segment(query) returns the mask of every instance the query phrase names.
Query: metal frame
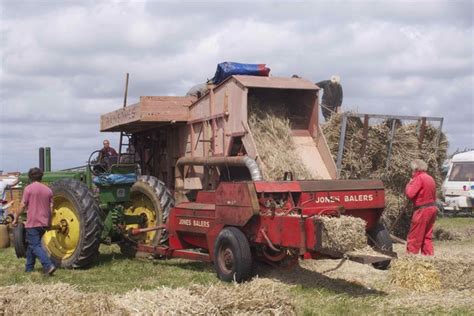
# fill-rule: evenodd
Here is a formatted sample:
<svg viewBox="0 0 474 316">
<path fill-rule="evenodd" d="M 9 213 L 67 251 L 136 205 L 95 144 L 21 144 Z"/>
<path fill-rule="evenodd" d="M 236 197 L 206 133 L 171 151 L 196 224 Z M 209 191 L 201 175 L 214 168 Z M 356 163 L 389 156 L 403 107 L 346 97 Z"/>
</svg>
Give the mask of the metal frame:
<svg viewBox="0 0 474 316">
<path fill-rule="evenodd" d="M 349 117 L 355 117 L 364 118 L 364 136 L 365 140 L 364 145 L 364 149 L 367 141 L 368 122 L 370 118 L 379 119 L 389 119 L 393 120 L 391 124 L 390 138 L 386 166 L 386 171 L 390 164 L 393 140 L 395 132 L 395 120 L 421 121 L 421 126 L 418 139 L 420 147 L 424 139 L 424 134 L 426 126 L 426 122 L 439 122 L 438 132 L 436 141 L 439 147 L 439 145 L 442 128 L 444 118 L 442 117 L 407 116 L 391 115 L 369 114 L 345 112 L 343 115 L 337 158 L 336 166 L 337 168 L 337 177 L 339 178 L 340 175 L 344 150 L 347 122 Z"/>
</svg>

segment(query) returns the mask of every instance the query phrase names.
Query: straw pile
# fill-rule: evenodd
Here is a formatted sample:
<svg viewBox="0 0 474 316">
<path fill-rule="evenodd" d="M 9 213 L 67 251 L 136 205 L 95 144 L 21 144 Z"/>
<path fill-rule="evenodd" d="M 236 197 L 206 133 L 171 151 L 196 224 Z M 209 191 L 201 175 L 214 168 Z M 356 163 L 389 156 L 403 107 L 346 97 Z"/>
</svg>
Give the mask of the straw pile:
<svg viewBox="0 0 474 316">
<path fill-rule="evenodd" d="M 433 264 L 440 273 L 441 277 L 441 283 L 443 288 L 461 290 L 467 289 L 474 290 L 474 258 L 468 254 L 464 255 L 460 254 L 456 254 L 455 256 L 440 255 L 436 255 L 433 257 L 426 257 L 418 259 Z"/>
<path fill-rule="evenodd" d="M 428 165 L 428 173 L 433 176 L 439 190 L 443 179 L 441 169 L 442 163 L 446 159 L 448 143 L 445 135 L 441 133 L 438 145 L 438 129 L 428 124 L 425 131 L 424 141 L 419 149 L 418 136 L 419 127 L 416 123 L 406 124 L 398 120 L 395 121 L 395 130 L 389 167 L 386 168 L 388 154 L 389 140 L 392 120 L 385 121 L 378 124 L 369 126 L 367 141 L 364 148 L 363 124 L 360 118 L 348 118 L 341 174 L 342 179 L 362 179 L 373 178 L 382 180 L 387 190 L 387 208 L 383 220 L 387 228 L 398 237 L 405 238 L 408 232 L 411 215 L 408 202 L 404 197 L 404 189 L 411 177 L 411 170 L 409 165 L 412 160 L 417 158 L 425 160 Z M 336 159 L 339 145 L 342 114 L 334 114 L 329 121 L 323 125 L 322 129 L 334 159 Z M 401 217 L 400 223 L 394 223 L 402 210 L 409 211 Z"/>
<path fill-rule="evenodd" d="M 62 283 L 43 285 L 37 284 L 17 285 L 0 288 L 2 294 L 0 298 L 0 315 L 14 315 L 18 314 L 39 315 L 67 315 L 113 314 L 117 315 L 140 314 L 183 314 L 217 315 L 228 314 L 256 314 L 289 315 L 295 314 L 295 309 L 293 303 L 288 294 L 288 287 L 279 282 L 268 279 L 256 279 L 243 284 L 230 284 L 218 283 L 210 286 L 194 285 L 188 288 L 171 288 L 163 287 L 153 290 L 135 290 L 122 294 L 84 293 L 79 291 L 77 286 Z"/>
<path fill-rule="evenodd" d="M 264 165 L 263 172 L 265 180 L 282 180 L 286 171 L 291 171 L 295 179 L 303 180 L 312 178 L 312 174 L 304 165 L 299 156 L 295 154 L 296 146 L 291 136 L 292 136 L 290 121 L 288 117 L 288 108 L 283 104 L 265 104 L 258 99 L 253 97 L 249 97 L 249 124 L 260 160 Z"/>
<path fill-rule="evenodd" d="M 328 249 L 342 253 L 346 253 L 354 250 L 361 249 L 367 246 L 366 229 L 365 231 L 366 225 L 365 221 L 359 218 L 348 216 L 332 217 L 326 216 L 322 216 L 318 218 L 322 223 L 322 247 Z"/>
<path fill-rule="evenodd" d="M 34 315 L 83 315 L 120 313 L 122 310 L 116 306 L 111 298 L 104 294 L 98 293 L 83 293 L 77 290 L 77 286 L 61 283 L 47 285 L 41 284 L 15 285 L 1 288 L 0 303 L 0 315 L 15 315 L 19 314 Z"/>
<path fill-rule="evenodd" d="M 213 315 L 228 314 L 264 314 L 281 315 L 294 314 L 294 308 L 291 301 L 288 297 L 287 288 L 281 283 L 266 279 L 256 279 L 249 282 L 229 285 L 222 283 L 218 283 L 207 287 L 194 285 L 187 289 L 182 288 L 174 289 L 164 288 L 146 291 L 136 290 L 115 298 L 116 304 L 132 313 L 157 314 L 167 314 L 171 313 L 182 314 L 209 314 Z"/>
<path fill-rule="evenodd" d="M 439 272 L 432 263 L 419 260 L 415 258 L 406 257 L 405 258 L 392 261 L 390 272 L 390 283 L 399 287 L 418 292 L 424 292 L 441 289 L 441 277 Z"/>
<path fill-rule="evenodd" d="M 461 240 L 461 236 L 458 233 L 450 231 L 440 227 L 435 227 L 433 231 L 433 239 L 436 240 L 444 241 L 451 240 Z"/>
<path fill-rule="evenodd" d="M 431 257 L 417 256 L 412 255 L 396 260 L 392 265 L 390 273 L 391 283 L 400 287 L 410 289 L 417 291 L 426 291 L 438 289 L 474 290 L 474 265 L 473 258 L 468 255 L 464 255 L 456 254 L 455 256 L 437 255 Z"/>
</svg>

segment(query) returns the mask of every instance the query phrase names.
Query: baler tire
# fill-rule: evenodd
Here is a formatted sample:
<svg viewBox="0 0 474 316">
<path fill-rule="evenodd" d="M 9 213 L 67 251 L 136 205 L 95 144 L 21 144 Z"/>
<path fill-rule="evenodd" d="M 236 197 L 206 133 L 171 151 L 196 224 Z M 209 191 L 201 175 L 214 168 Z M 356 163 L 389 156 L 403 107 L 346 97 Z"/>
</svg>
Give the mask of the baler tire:
<svg viewBox="0 0 474 316">
<path fill-rule="evenodd" d="M 156 213 L 155 221 L 155 225 L 158 225 L 166 223 L 170 211 L 174 204 L 174 198 L 170 190 L 166 187 L 165 183 L 152 176 L 140 176 L 131 189 L 131 195 L 133 194 L 140 193 L 146 196 L 152 203 Z M 125 241 L 119 244 L 121 252 L 125 257 L 131 258 L 135 257 L 137 252 L 134 244 L 130 242 Z M 157 231 L 150 244 L 153 246 L 157 246 L 161 244 L 165 244 L 167 241 L 167 233 L 164 229 L 160 231 Z"/>
<path fill-rule="evenodd" d="M 19 223 L 15 226 L 13 226 L 13 241 L 15 252 L 17 258 L 25 258 L 26 256 L 26 251 L 27 247 L 26 240 L 26 232 L 25 227 L 23 223 Z"/>
<path fill-rule="evenodd" d="M 84 268 L 89 266 L 98 258 L 101 239 L 101 235 L 103 228 L 103 223 L 100 214 L 100 209 L 98 203 L 89 189 L 85 184 L 77 180 L 69 179 L 63 179 L 53 183 L 51 186 L 53 193 L 53 202 L 56 196 L 65 199 L 71 203 L 75 210 L 79 221 L 79 239 L 74 251 L 71 255 L 66 258 L 57 257 L 45 243 L 45 247 L 48 251 L 53 262 L 58 266 L 64 268 Z M 45 236 L 43 236 L 43 241 L 45 240 Z"/>
<path fill-rule="evenodd" d="M 249 280 L 253 275 L 252 253 L 246 236 L 236 227 L 225 227 L 219 234 L 215 241 L 214 256 L 214 265 L 218 276 L 222 281 L 229 282 L 235 281 L 239 283 Z M 226 267 L 223 256 L 227 255 L 232 260 L 230 267 Z"/>
<path fill-rule="evenodd" d="M 378 248 L 385 251 L 393 251 L 393 242 L 391 237 L 388 231 L 383 224 L 379 222 L 369 233 L 370 238 L 369 239 L 369 244 Z M 372 264 L 374 268 L 381 270 L 386 270 L 390 267 L 391 260 L 384 261 L 378 262 Z M 374 244 L 373 240 L 375 242 L 375 246 Z"/>
</svg>

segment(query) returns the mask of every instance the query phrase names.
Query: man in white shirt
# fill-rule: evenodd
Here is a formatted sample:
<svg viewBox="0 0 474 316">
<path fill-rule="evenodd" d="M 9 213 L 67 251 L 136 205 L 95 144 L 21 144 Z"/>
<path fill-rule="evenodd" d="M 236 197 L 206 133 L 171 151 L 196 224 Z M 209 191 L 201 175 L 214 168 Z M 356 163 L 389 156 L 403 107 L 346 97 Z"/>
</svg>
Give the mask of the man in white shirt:
<svg viewBox="0 0 474 316">
<path fill-rule="evenodd" d="M 7 208 L 9 208 L 13 203 L 13 201 L 9 202 L 6 199 L 6 190 L 14 186 L 19 183 L 19 177 L 14 175 L 1 176 L 0 174 L 0 221 L 1 221 L 6 217 L 7 213 Z"/>
</svg>

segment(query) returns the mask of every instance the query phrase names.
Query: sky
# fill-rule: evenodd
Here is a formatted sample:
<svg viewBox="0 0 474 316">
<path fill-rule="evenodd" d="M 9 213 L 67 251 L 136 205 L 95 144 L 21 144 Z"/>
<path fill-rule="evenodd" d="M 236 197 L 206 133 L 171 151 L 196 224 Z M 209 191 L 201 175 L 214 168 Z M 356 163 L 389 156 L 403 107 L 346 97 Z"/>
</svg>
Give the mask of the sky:
<svg viewBox="0 0 474 316">
<path fill-rule="evenodd" d="M 212 77 L 219 62 L 266 63 L 274 76 L 289 76 L 296 74 L 316 82 L 327 79 L 334 74 L 340 75 L 344 93 L 343 109 L 375 114 L 432 116 L 444 118 L 443 130 L 450 140 L 450 153 L 459 148 L 474 148 L 474 60 L 473 1 L 250 1 L 50 1 L 0 0 L 0 171 L 25 171 L 38 164 L 38 147 L 52 147 L 52 170 L 84 165 L 92 151 L 100 148 L 104 138 L 110 139 L 113 146 L 118 147 L 118 134 L 99 132 L 100 115 L 119 108 L 123 101 L 125 73 L 130 72 L 128 104 L 137 102 L 140 95 L 184 95 L 190 87 Z"/>
</svg>

